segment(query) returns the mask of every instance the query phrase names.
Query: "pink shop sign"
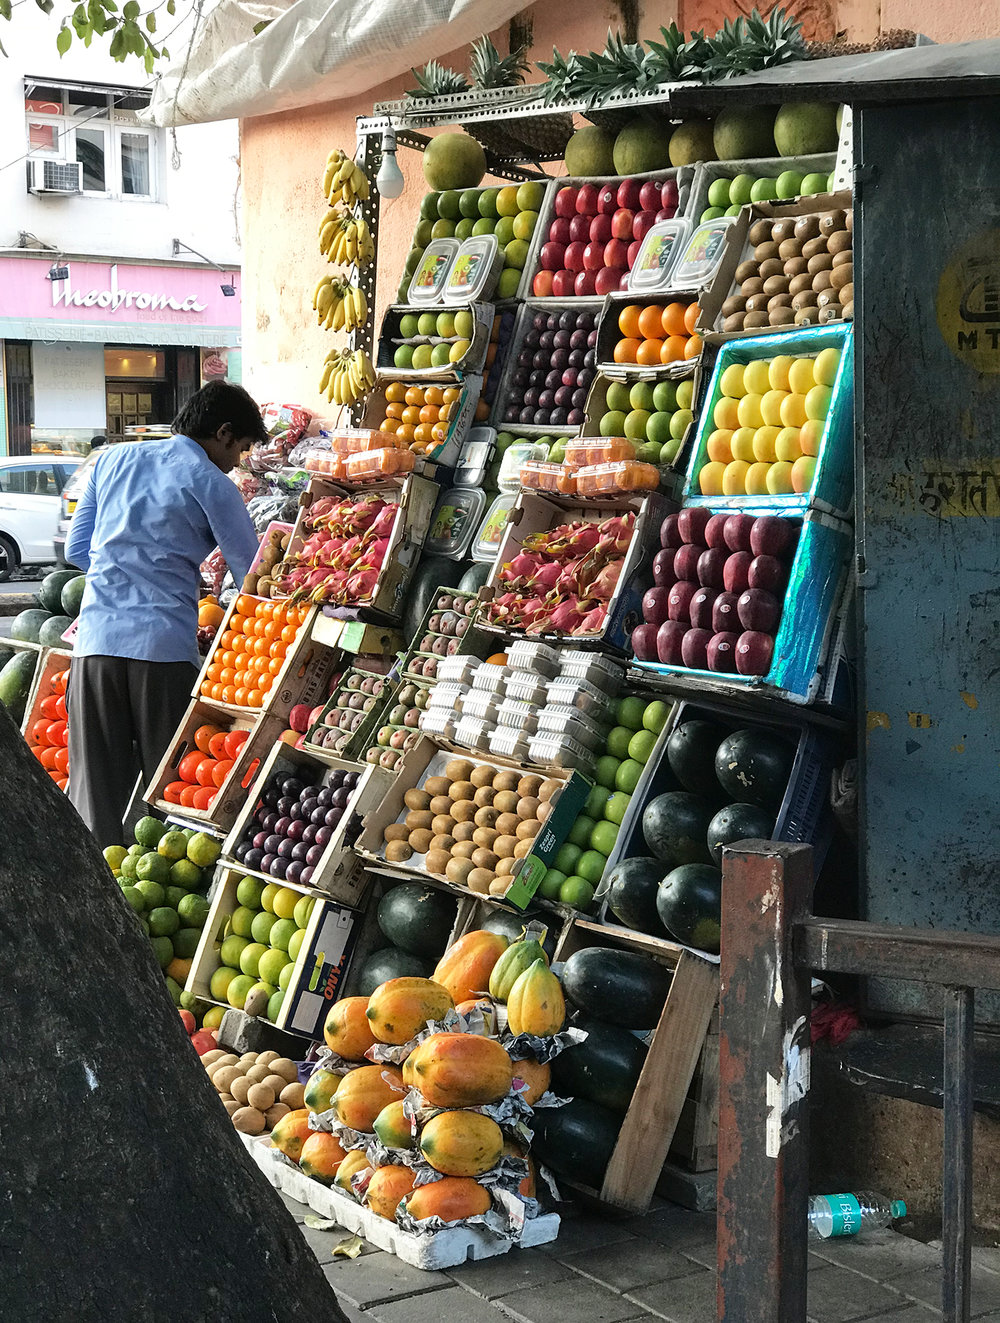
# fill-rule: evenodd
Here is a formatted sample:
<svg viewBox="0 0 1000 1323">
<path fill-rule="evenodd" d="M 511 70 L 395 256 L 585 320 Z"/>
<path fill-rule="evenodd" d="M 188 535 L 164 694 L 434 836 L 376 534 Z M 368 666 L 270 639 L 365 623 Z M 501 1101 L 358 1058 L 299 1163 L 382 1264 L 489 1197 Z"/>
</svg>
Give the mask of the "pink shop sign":
<svg viewBox="0 0 1000 1323">
<path fill-rule="evenodd" d="M 71 261 L 62 262 L 70 274 L 65 281 L 50 281 L 47 277 L 51 262 L 31 259 L 0 258 L 0 317 L 133 323 L 152 323 L 239 327 L 240 319 L 239 275 L 202 268 Z M 238 296 L 226 298 L 221 292 L 221 283 L 235 282 Z"/>
</svg>

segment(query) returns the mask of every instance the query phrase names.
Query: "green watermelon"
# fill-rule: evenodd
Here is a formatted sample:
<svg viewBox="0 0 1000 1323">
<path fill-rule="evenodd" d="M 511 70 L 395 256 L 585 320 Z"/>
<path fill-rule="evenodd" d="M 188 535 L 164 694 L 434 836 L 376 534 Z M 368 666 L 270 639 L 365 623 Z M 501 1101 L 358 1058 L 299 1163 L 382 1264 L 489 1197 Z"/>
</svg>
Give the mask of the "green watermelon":
<svg viewBox="0 0 1000 1323">
<path fill-rule="evenodd" d="M 720 790 L 715 768 L 715 757 L 720 743 L 726 736 L 726 729 L 714 722 L 694 719 L 685 721 L 678 725 L 671 734 L 667 743 L 667 759 L 672 770 L 683 788 L 695 794 L 717 796 Z"/>
<path fill-rule="evenodd" d="M 731 799 L 777 811 L 785 794 L 795 757 L 795 746 L 769 731 L 758 729 L 741 729 L 728 736 L 719 746 L 715 761 L 715 771 L 721 785 Z"/>
<path fill-rule="evenodd" d="M 12 647 L 0 642 L 0 671 L 15 654 L 16 650 Z"/>
<path fill-rule="evenodd" d="M 11 622 L 10 637 L 17 641 L 35 643 L 39 642 L 39 633 L 42 627 L 50 617 L 52 613 L 47 610 L 31 608 L 18 614 Z"/>
<path fill-rule="evenodd" d="M 771 839 L 775 824 L 774 815 L 754 805 L 735 803 L 719 811 L 712 820 L 707 831 L 707 844 L 715 863 L 721 867 L 723 847 L 738 841 L 750 839 Z"/>
<path fill-rule="evenodd" d="M 657 906 L 662 922 L 679 942 L 716 955 L 720 951 L 722 873 L 717 867 L 701 864 L 687 864 L 674 869 L 662 880 L 657 897 Z"/>
<path fill-rule="evenodd" d="M 445 892 L 425 887 L 418 883 L 403 883 L 392 888 L 382 897 L 377 910 L 377 922 L 385 937 L 395 946 L 412 955 L 437 958 L 444 953 L 456 917 L 457 902 Z"/>
<path fill-rule="evenodd" d="M 461 562 L 442 556 L 429 556 L 421 559 L 406 588 L 401 627 L 404 638 L 411 638 L 415 635 L 426 612 L 441 588 L 456 588 L 462 575 Z"/>
<path fill-rule="evenodd" d="M 566 960 L 561 977 L 566 997 L 579 1009 L 625 1028 L 648 1029 L 655 1027 L 662 1011 L 671 982 L 671 973 L 663 964 L 642 953 L 602 947 L 586 947 L 574 953 Z"/>
<path fill-rule="evenodd" d="M 421 977 L 430 977 L 435 966 L 434 959 L 424 959 L 395 947 L 389 946 L 376 951 L 365 960 L 359 972 L 358 979 L 357 995 L 370 996 L 373 991 L 383 983 L 393 978 L 410 976 Z"/>
<path fill-rule="evenodd" d="M 464 573 L 458 585 L 459 589 L 464 592 L 474 593 L 484 586 L 491 570 L 492 566 L 490 562 L 475 562 Z"/>
<path fill-rule="evenodd" d="M 582 1098 L 574 1098 L 563 1106 L 539 1109 L 532 1118 L 533 1139 L 532 1154 L 558 1174 L 599 1191 L 616 1144 L 621 1124 L 620 1114 Z"/>
<path fill-rule="evenodd" d="M 664 873 L 663 864 L 647 856 L 622 859 L 612 870 L 607 879 L 607 904 L 614 916 L 626 926 L 640 932 L 662 937 L 664 933 L 656 907 L 657 890 Z"/>
<path fill-rule="evenodd" d="M 37 594 L 40 605 L 49 613 L 59 613 L 63 609 L 61 599 L 62 591 L 66 584 L 80 576 L 79 571 L 74 569 L 55 571 L 47 575 L 42 581 Z"/>
<path fill-rule="evenodd" d="M 77 575 L 66 583 L 61 593 L 61 609 L 64 614 L 74 619 L 78 616 L 81 606 L 87 580 L 85 575 Z"/>
<path fill-rule="evenodd" d="M 64 649 L 68 645 L 62 640 L 62 635 L 73 623 L 72 618 L 66 615 L 52 615 L 44 622 L 39 631 L 38 642 L 44 646 Z"/>
<path fill-rule="evenodd" d="M 580 1016 L 573 1023 L 588 1034 L 586 1040 L 561 1052 L 552 1062 L 552 1089 L 559 1096 L 580 1097 L 599 1104 L 623 1116 L 628 1109 L 647 1054 L 647 1048 L 634 1034 L 596 1018 Z"/>
<path fill-rule="evenodd" d="M 0 702 L 7 710 L 13 720 L 19 724 L 23 717 L 26 703 L 39 657 L 37 652 L 27 650 L 15 652 L 0 671 Z"/>
<path fill-rule="evenodd" d="M 709 863 L 711 859 L 707 844 L 707 830 L 717 810 L 717 805 L 705 798 L 683 791 L 671 791 L 656 797 L 644 809 L 642 819 L 643 834 L 651 853 L 669 869 L 685 863 Z"/>
</svg>

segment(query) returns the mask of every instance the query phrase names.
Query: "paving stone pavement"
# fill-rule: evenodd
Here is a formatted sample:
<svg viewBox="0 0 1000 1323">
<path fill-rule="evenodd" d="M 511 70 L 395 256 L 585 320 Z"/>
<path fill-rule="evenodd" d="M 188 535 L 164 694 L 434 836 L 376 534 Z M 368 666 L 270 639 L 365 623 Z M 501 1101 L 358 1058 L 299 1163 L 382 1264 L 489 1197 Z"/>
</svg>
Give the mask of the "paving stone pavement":
<svg viewBox="0 0 1000 1323">
<path fill-rule="evenodd" d="M 321 1230 L 303 1225 L 310 1209 L 281 1194 L 330 1281 L 349 1323 L 633 1323 L 712 1323 L 715 1317 L 715 1227 L 713 1215 L 693 1213 L 659 1200 L 644 1216 L 627 1217 L 566 1204 L 560 1235 L 555 1242 L 438 1272 L 423 1272 L 368 1244 L 355 1260 L 332 1254 L 348 1234 L 340 1229 Z M 928 1245 L 887 1230 L 856 1239 L 810 1243 L 808 1323 L 932 1323 L 940 1318 L 940 1244 Z M 973 1250 L 973 1317 L 977 1323 L 1000 1323 L 1000 1252 L 996 1249 Z"/>
</svg>

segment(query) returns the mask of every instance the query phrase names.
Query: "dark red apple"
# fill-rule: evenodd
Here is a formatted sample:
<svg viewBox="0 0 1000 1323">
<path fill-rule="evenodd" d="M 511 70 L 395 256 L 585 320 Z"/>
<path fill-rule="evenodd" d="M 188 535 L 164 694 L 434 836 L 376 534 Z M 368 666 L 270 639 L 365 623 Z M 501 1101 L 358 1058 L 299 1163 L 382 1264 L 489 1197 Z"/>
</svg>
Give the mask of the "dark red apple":
<svg viewBox="0 0 1000 1323">
<path fill-rule="evenodd" d="M 749 568 L 753 558 L 745 551 L 731 553 L 724 567 L 723 580 L 725 591 L 739 595 L 749 586 Z"/>
<path fill-rule="evenodd" d="M 657 552 L 654 558 L 652 568 L 654 583 L 658 586 L 669 588 L 678 580 L 673 566 L 674 556 L 674 549 L 666 548 Z"/>
<path fill-rule="evenodd" d="M 736 646 L 736 668 L 741 675 L 766 675 L 771 668 L 774 646 L 774 640 L 770 634 L 753 631 L 747 631 L 740 636 Z"/>
<path fill-rule="evenodd" d="M 572 216 L 577 210 L 577 189 L 568 186 L 562 188 L 556 193 L 554 201 L 554 209 L 556 217 L 565 218 Z"/>
<path fill-rule="evenodd" d="M 603 253 L 603 262 L 606 267 L 615 268 L 621 271 L 626 270 L 626 264 L 628 256 L 628 245 L 620 238 L 614 238 L 606 244 Z"/>
<path fill-rule="evenodd" d="M 711 626 L 715 600 L 718 596 L 716 589 L 709 587 L 700 587 L 692 599 L 689 610 L 691 626 L 708 630 Z"/>
<path fill-rule="evenodd" d="M 716 672 L 725 672 L 732 673 L 736 671 L 736 648 L 739 637 L 735 632 L 719 632 L 713 636 L 708 646 L 707 659 L 709 669 Z"/>
<path fill-rule="evenodd" d="M 589 241 L 592 218 L 575 214 L 569 221 L 569 242 L 579 242 L 584 244 Z M 556 237 L 550 235 L 550 239 Z"/>
<path fill-rule="evenodd" d="M 626 177 L 618 187 L 616 196 L 618 208 L 634 211 L 641 209 L 642 186 L 639 181 Z"/>
<path fill-rule="evenodd" d="M 600 190 L 598 196 L 597 207 L 599 214 L 612 215 L 618 206 L 617 197 L 617 189 L 609 185 L 605 185 Z"/>
<path fill-rule="evenodd" d="M 627 258 L 627 265 L 630 271 L 634 265 L 642 244 L 638 241 L 634 241 L 628 245 Z"/>
<path fill-rule="evenodd" d="M 662 208 L 655 213 L 655 223 L 659 223 L 668 220 L 673 219 L 675 214 L 674 210 Z"/>
<path fill-rule="evenodd" d="M 643 211 L 657 211 L 662 205 L 662 187 L 656 180 L 647 180 L 642 184 L 638 194 L 638 208 Z M 624 202 L 619 205 L 629 205 Z"/>
<path fill-rule="evenodd" d="M 680 511 L 678 517 L 678 527 L 682 541 L 686 543 L 695 544 L 701 547 L 705 547 L 704 531 L 711 517 L 711 512 L 703 507 L 687 507 Z"/>
<path fill-rule="evenodd" d="M 585 246 L 583 254 L 583 270 L 595 272 L 599 270 L 605 265 L 604 258 L 604 247 L 600 244 L 591 242 Z"/>
<path fill-rule="evenodd" d="M 783 597 L 787 577 L 784 565 L 776 557 L 769 555 L 758 555 L 752 561 L 748 570 L 748 587 L 762 589 L 779 597 Z"/>
<path fill-rule="evenodd" d="M 660 544 L 662 548 L 676 548 L 681 545 L 683 540 L 680 534 L 679 525 L 679 517 L 678 513 L 671 513 L 662 521 L 660 528 Z"/>
<path fill-rule="evenodd" d="M 576 210 L 578 214 L 592 216 L 598 214 L 598 199 L 599 195 L 597 187 L 591 184 L 585 184 L 579 189 L 576 199 Z"/>
<path fill-rule="evenodd" d="M 596 273 L 595 288 L 598 295 L 605 296 L 623 288 L 622 282 L 623 278 L 627 279 L 628 272 L 622 267 L 606 267 Z"/>
<path fill-rule="evenodd" d="M 612 234 L 616 238 L 630 241 L 633 237 L 632 230 L 634 214 L 631 210 L 622 208 L 615 212 L 612 218 Z"/>
<path fill-rule="evenodd" d="M 662 208 L 671 210 L 675 212 L 677 207 L 679 198 L 678 187 L 676 180 L 672 178 L 665 181 L 661 189 L 661 193 L 660 204 Z"/>
<path fill-rule="evenodd" d="M 554 220 L 550 226 L 548 240 L 565 245 L 572 241 L 571 229 L 572 221 L 561 217 Z"/>
<path fill-rule="evenodd" d="M 687 631 L 682 641 L 682 661 L 685 666 L 695 669 L 706 669 L 707 661 L 707 650 L 713 637 L 711 631 L 703 628 L 692 628 Z"/>
<path fill-rule="evenodd" d="M 698 580 L 703 586 L 721 589 L 724 585 L 724 567 L 730 553 L 724 548 L 716 547 L 703 551 L 697 560 L 697 574 Z"/>
<path fill-rule="evenodd" d="M 627 292 L 629 288 L 630 275 L 628 271 L 626 271 L 621 274 L 618 287 L 620 292 Z"/>
<path fill-rule="evenodd" d="M 793 543 L 797 527 L 788 519 L 769 516 L 762 516 L 755 520 L 750 537 L 750 549 L 755 556 L 767 555 L 774 557 L 781 557 Z"/>
<path fill-rule="evenodd" d="M 656 641 L 658 626 L 645 622 L 633 630 L 631 637 L 631 643 L 634 655 L 640 661 L 658 661 Z"/>
<path fill-rule="evenodd" d="M 651 210 L 647 211 L 644 210 L 636 213 L 633 220 L 632 235 L 635 241 L 641 242 L 655 223 L 655 211 Z"/>
<path fill-rule="evenodd" d="M 736 630 L 739 623 L 737 608 L 738 598 L 737 594 L 730 592 L 723 592 L 716 597 L 712 615 L 712 626 L 714 633 Z"/>
<path fill-rule="evenodd" d="M 702 548 L 692 544 L 684 544 L 674 552 L 673 567 L 677 579 L 694 583 L 698 583 L 698 563 Z"/>
<path fill-rule="evenodd" d="M 725 544 L 734 552 L 751 550 L 751 532 L 755 521 L 753 517 L 743 514 L 733 514 L 728 517 L 724 533 Z"/>
<path fill-rule="evenodd" d="M 577 297 L 593 297 L 596 293 L 596 277 L 594 272 L 585 270 L 577 273 L 574 282 L 573 294 Z"/>
<path fill-rule="evenodd" d="M 584 270 L 584 254 L 586 250 L 585 245 L 579 242 L 574 242 L 566 247 L 564 259 L 566 270 L 575 273 Z"/>
<path fill-rule="evenodd" d="M 656 651 L 658 660 L 664 664 L 679 665 L 682 661 L 682 651 L 683 639 L 689 631 L 688 625 L 680 621 L 669 620 L 659 627 L 656 640 Z"/>
<path fill-rule="evenodd" d="M 643 597 L 641 606 L 644 620 L 648 623 L 658 626 L 668 619 L 670 589 L 662 586 L 654 586 L 646 591 Z"/>
<path fill-rule="evenodd" d="M 575 275 L 570 269 L 554 273 L 552 287 L 552 297 L 563 299 L 573 296 Z"/>
<path fill-rule="evenodd" d="M 746 631 L 758 631 L 769 634 L 774 634 L 781 614 L 782 605 L 770 592 L 756 588 L 750 588 L 738 598 L 737 613 L 741 624 Z"/>
<path fill-rule="evenodd" d="M 607 244 L 612 238 L 612 223 L 610 215 L 602 214 L 593 218 L 590 222 L 589 230 L 587 238 L 589 242 Z"/>
<path fill-rule="evenodd" d="M 726 513 L 720 513 L 712 516 L 705 527 L 704 536 L 706 544 L 709 548 L 725 547 L 724 532 L 725 525 L 730 516 Z"/>
<path fill-rule="evenodd" d="M 567 250 L 563 245 L 551 241 L 541 246 L 539 258 L 542 269 L 554 272 L 563 269 Z"/>
<path fill-rule="evenodd" d="M 668 611 L 669 619 L 689 623 L 689 615 L 690 603 L 697 589 L 697 585 L 689 581 L 682 581 L 677 583 L 669 590 L 668 605 Z"/>
</svg>

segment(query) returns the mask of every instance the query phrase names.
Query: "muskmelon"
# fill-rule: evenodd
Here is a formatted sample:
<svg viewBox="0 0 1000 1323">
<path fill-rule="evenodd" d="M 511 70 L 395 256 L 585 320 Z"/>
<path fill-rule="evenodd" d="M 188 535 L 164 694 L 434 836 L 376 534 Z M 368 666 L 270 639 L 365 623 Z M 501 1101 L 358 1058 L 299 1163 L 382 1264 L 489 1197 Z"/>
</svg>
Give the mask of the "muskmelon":
<svg viewBox="0 0 1000 1323">
<path fill-rule="evenodd" d="M 453 133 L 440 133 L 433 137 L 424 151 L 422 164 L 426 181 L 430 188 L 436 190 L 462 190 L 478 187 L 486 172 L 486 159 L 482 146 L 463 131 Z"/>
<path fill-rule="evenodd" d="M 595 125 L 585 125 L 571 136 L 565 151 L 565 163 L 568 175 L 572 177 L 581 176 L 587 177 L 611 175 L 615 173 L 615 138 Z"/>
<path fill-rule="evenodd" d="M 626 124 L 615 139 L 613 153 L 614 172 L 619 175 L 628 176 L 664 169 L 673 164 L 671 153 L 672 139 L 661 122 L 638 118 Z"/>
<path fill-rule="evenodd" d="M 669 163 L 674 166 L 692 165 L 698 162 L 718 159 L 715 154 L 712 125 L 709 121 L 691 120 L 678 125 L 669 139 Z"/>
<path fill-rule="evenodd" d="M 837 106 L 832 103 L 803 103 L 790 103 L 780 106 L 775 119 L 773 132 L 775 144 L 779 155 L 786 156 L 808 155 L 835 151 L 838 145 Z"/>
</svg>

